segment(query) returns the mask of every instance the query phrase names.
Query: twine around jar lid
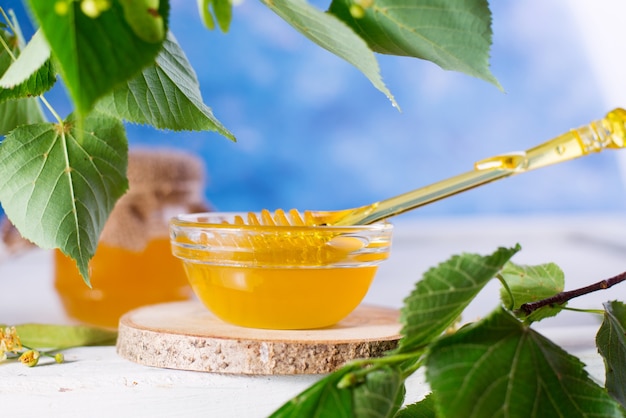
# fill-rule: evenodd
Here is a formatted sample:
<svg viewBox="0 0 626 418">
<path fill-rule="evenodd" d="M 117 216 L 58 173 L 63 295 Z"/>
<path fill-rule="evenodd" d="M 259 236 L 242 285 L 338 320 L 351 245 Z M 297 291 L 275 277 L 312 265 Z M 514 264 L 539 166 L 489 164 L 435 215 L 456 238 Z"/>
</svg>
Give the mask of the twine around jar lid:
<svg viewBox="0 0 626 418">
<path fill-rule="evenodd" d="M 129 181 L 129 191 L 118 200 L 105 226 L 100 239 L 101 243 L 140 252 L 152 238 L 159 237 L 167 237 L 169 219 L 178 213 L 203 212 L 210 209 L 204 198 L 205 170 L 202 160 L 191 153 L 170 149 L 135 148 L 129 152 L 127 176 Z"/>
</svg>

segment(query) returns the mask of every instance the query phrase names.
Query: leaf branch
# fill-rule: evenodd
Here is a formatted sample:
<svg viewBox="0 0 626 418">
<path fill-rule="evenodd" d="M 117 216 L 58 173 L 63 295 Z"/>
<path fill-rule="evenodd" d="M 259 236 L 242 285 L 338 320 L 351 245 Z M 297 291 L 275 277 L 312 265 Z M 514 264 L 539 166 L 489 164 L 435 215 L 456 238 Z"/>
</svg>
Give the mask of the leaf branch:
<svg viewBox="0 0 626 418">
<path fill-rule="evenodd" d="M 568 291 L 564 291 L 556 294 L 548 298 L 533 302 L 525 303 L 521 305 L 519 310 L 528 315 L 541 308 L 546 306 L 559 305 L 563 304 L 572 299 L 577 297 L 597 291 L 607 289 L 626 280 L 626 272 L 624 272 L 615 276 L 584 287 Z"/>
<path fill-rule="evenodd" d="M 407 378 L 416 370 L 423 365 L 424 360 L 422 356 L 426 347 L 407 353 L 391 354 L 381 357 L 358 359 L 349 363 L 349 367 L 356 370 L 346 373 L 336 386 L 339 388 L 348 388 L 364 380 L 367 374 L 380 369 L 391 366 L 402 368 L 403 378 Z M 405 365 L 408 367 L 401 367 Z"/>
<path fill-rule="evenodd" d="M 63 126 L 64 123 L 62 118 L 60 116 L 52 106 L 43 95 L 38 96 L 38 97 L 57 121 L 59 125 Z"/>
</svg>

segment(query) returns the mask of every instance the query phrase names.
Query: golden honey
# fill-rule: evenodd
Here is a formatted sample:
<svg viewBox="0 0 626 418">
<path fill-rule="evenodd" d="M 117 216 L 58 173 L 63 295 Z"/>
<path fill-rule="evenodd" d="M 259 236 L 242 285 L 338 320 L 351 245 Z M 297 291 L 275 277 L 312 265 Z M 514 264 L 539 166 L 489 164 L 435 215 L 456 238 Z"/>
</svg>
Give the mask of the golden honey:
<svg viewBox="0 0 626 418">
<path fill-rule="evenodd" d="M 208 308 L 218 317 L 227 322 L 252 328 L 291 329 L 305 329 L 331 326 L 349 314 L 363 299 L 374 277 L 377 267 L 312 269 L 266 268 L 247 268 L 227 266 L 210 266 L 199 264 L 187 263 L 186 268 L 190 283 L 194 291 Z"/>
<path fill-rule="evenodd" d="M 375 276 L 379 263 L 388 257 L 391 240 L 391 225 L 387 223 L 352 227 L 251 225 L 232 224 L 233 215 L 216 213 L 204 215 L 190 215 L 178 217 L 171 223 L 173 254 L 182 259 L 190 283 L 196 295 L 212 313 L 224 321 L 240 326 L 271 329 L 308 329 L 326 327 L 336 324 L 358 306 L 366 294 Z"/>
<path fill-rule="evenodd" d="M 82 322 L 105 327 L 116 327 L 120 316 L 131 309 L 144 305 L 188 299 L 192 296 L 183 267 L 178 259 L 172 256 L 168 238 L 152 239 L 143 250 L 137 252 L 100 243 L 90 265 L 92 289 L 86 286 L 77 270 L 75 262 L 56 249 L 55 254 L 55 286 L 68 315 Z"/>
</svg>

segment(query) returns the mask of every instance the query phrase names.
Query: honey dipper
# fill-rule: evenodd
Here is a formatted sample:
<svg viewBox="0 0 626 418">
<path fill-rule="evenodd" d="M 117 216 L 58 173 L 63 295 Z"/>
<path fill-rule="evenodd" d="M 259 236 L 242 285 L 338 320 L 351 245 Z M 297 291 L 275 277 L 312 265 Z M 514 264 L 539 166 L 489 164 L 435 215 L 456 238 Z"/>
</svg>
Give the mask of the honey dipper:
<svg viewBox="0 0 626 418">
<path fill-rule="evenodd" d="M 546 142 L 525 151 L 499 155 L 476 162 L 473 170 L 391 198 L 360 207 L 336 211 L 306 211 L 302 214 L 294 209 L 286 213 L 280 208 L 273 215 L 267 210 L 263 210 L 260 214 L 248 213 L 247 218 L 236 217 L 234 224 L 297 226 L 302 225 L 312 226 L 319 225 L 347 226 L 352 225 L 367 225 L 405 212 L 462 192 L 500 179 L 550 165 L 570 160 L 607 149 L 617 149 L 626 148 L 626 111 L 618 107 L 608 113 L 604 118 L 572 130 Z"/>
</svg>

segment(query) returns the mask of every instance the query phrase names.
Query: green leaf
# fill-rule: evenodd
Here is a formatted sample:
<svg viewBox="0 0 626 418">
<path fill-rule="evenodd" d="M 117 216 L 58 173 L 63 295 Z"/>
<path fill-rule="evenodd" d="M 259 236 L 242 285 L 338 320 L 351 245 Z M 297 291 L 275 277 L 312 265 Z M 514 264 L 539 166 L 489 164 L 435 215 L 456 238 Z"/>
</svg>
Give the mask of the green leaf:
<svg viewBox="0 0 626 418">
<path fill-rule="evenodd" d="M 128 146 L 123 125 L 119 120 L 99 114 L 89 114 L 80 128 L 72 117 L 62 125 L 49 123 L 19 126 L 8 134 L 0 145 L 0 201 L 8 217 L 24 237 L 43 248 L 59 247 L 65 254 L 76 260 L 81 274 L 88 282 L 88 262 L 95 252 L 99 235 L 116 201 L 127 189 L 126 171 Z"/>
<path fill-rule="evenodd" d="M 204 104 L 202 100 L 199 84 L 194 71 L 172 34 L 169 34 L 160 53 L 156 59 L 156 63 L 146 68 L 137 76 L 105 97 L 97 103 L 97 110 L 134 123 L 149 124 L 160 129 L 183 130 L 215 130 L 232 140 L 236 139 L 213 115 L 211 109 Z"/>
<path fill-rule="evenodd" d="M 604 320 L 596 336 L 596 341 L 599 352 L 604 359 L 606 372 L 606 381 L 605 385 L 610 395 L 611 395 L 620 402 L 622 406 L 626 407 L 626 306 L 623 302 L 615 301 L 604 303 L 605 311 Z"/>
<path fill-rule="evenodd" d="M 545 299 L 563 291 L 564 289 L 564 273 L 556 264 L 552 263 L 534 266 L 529 266 L 517 265 L 513 263 L 508 263 L 501 272 L 501 275 L 507 284 L 513 296 L 513 302 L 510 294 L 503 288 L 501 291 L 501 298 L 503 303 L 507 306 L 511 306 L 515 309 L 519 309 L 522 304 Z M 544 318 L 553 316 L 562 310 L 564 305 L 559 305 L 555 306 L 547 306 L 532 312 L 528 319 L 532 321 L 537 321 Z"/>
<path fill-rule="evenodd" d="M 486 0 L 469 0 L 460 2 L 456 0 L 377 0 L 373 1 L 333 0 L 329 11 L 344 21 L 360 35 L 375 52 L 395 55 L 415 57 L 431 61 L 444 69 L 458 71 L 488 81 L 501 89 L 500 85 L 489 69 L 489 52 L 492 40 L 491 13 Z M 354 13 L 356 7 L 361 7 L 361 13 Z"/>
<path fill-rule="evenodd" d="M 19 125 L 33 123 L 44 122 L 45 120 L 42 110 L 36 98 L 27 98 L 25 99 L 15 99 L 0 101 L 0 135 L 5 135 Z M 3 47 L 0 48 L 0 75 L 4 73 L 9 68 L 13 61 L 13 57 L 19 55 L 19 48 L 21 47 L 19 27 L 16 20 L 13 24 L 18 34 L 11 34 L 4 30 L 0 29 L 0 36 L 10 49 L 10 53 Z M 0 96 L 3 94 L 0 88 Z"/>
<path fill-rule="evenodd" d="M 5 70 L 0 71 L 0 101 L 15 98 L 26 98 L 39 95 L 50 89 L 56 81 L 56 77 L 52 63 L 50 59 L 50 50 L 41 32 L 37 31 L 25 48 L 17 55 L 17 59 Z"/>
<path fill-rule="evenodd" d="M 45 348 L 62 349 L 71 347 L 105 345 L 114 345 L 116 341 L 117 335 L 116 331 L 84 325 L 33 324 L 24 324 L 16 326 L 16 331 L 23 345 L 33 348 Z"/>
<path fill-rule="evenodd" d="M 348 389 L 342 389 L 338 388 L 339 381 L 346 375 L 359 368 L 352 365 L 347 365 L 328 375 L 311 386 L 283 405 L 270 416 L 270 418 L 291 418 L 314 417 L 326 417 L 349 418 L 353 417 L 352 410 L 352 392 Z"/>
<path fill-rule="evenodd" d="M 325 13 L 312 6 L 304 0 L 262 0 L 262 2 L 297 30 L 315 43 L 352 64 L 364 74 L 376 88 L 387 96 L 394 106 L 398 107 L 394 98 L 383 82 L 381 77 L 378 63 L 375 56 L 363 39 L 344 23 L 331 14 Z"/>
<path fill-rule="evenodd" d="M 483 256 L 472 254 L 457 255 L 427 271 L 409 296 L 405 299 L 400 320 L 403 325 L 401 332 L 403 336 L 399 343 L 398 352 L 408 352 L 422 347 L 436 338 L 457 319 L 462 312 L 489 280 L 493 278 L 521 247 L 517 246 L 513 248 L 500 248 L 490 256 Z"/>
<path fill-rule="evenodd" d="M 0 102 L 0 135 L 5 135 L 18 126 L 27 124 L 42 123 L 46 121 L 40 105 L 36 98 L 27 98 L 25 99 L 14 99 L 2 102 Z"/>
<path fill-rule="evenodd" d="M 197 0 L 199 12 L 206 27 L 212 31 L 215 27 L 215 22 L 210 9 L 212 9 L 218 24 L 223 33 L 227 33 L 232 19 L 232 4 L 231 0 Z"/>
<path fill-rule="evenodd" d="M 93 107 L 97 99 L 110 92 L 117 86 L 139 73 L 142 68 L 153 62 L 161 47 L 162 42 L 147 42 L 135 33 L 135 28 L 131 27 L 126 19 L 125 12 L 119 1 L 113 1 L 110 8 L 93 19 L 81 11 L 80 2 L 61 0 L 57 1 L 43 0 L 29 0 L 32 11 L 38 22 L 58 63 L 61 74 L 79 114 L 84 115 Z M 169 0 L 160 0 L 159 13 L 167 21 L 169 6 Z"/>
<path fill-rule="evenodd" d="M 393 417 L 400 407 L 404 399 L 405 390 L 404 385 L 404 378 L 399 370 L 389 366 L 385 366 L 367 373 L 364 381 L 353 388 L 353 413 L 354 417 L 375 418 Z"/>
<path fill-rule="evenodd" d="M 271 415 L 271 418 L 334 417 L 370 417 L 374 418 L 383 417 L 392 417 L 402 404 L 404 397 L 404 379 L 400 370 L 390 366 L 384 366 L 370 370 L 354 363 L 345 366 L 317 382 L 286 403 Z M 342 385 L 347 380 L 350 384 Z"/>
<path fill-rule="evenodd" d="M 413 404 L 408 405 L 402 409 L 396 414 L 394 418 L 436 418 L 437 416 L 435 408 L 435 404 L 434 399 L 432 393 L 429 393 L 425 398 L 418 402 Z"/>
<path fill-rule="evenodd" d="M 426 362 L 426 376 L 434 393 L 438 413 L 444 417 L 515 417 L 532 418 L 555 417 L 623 417 L 619 404 L 589 377 L 582 362 L 519 321 L 509 312 L 501 308 L 479 322 L 464 328 L 450 336 L 441 338 L 430 347 Z"/>
</svg>

